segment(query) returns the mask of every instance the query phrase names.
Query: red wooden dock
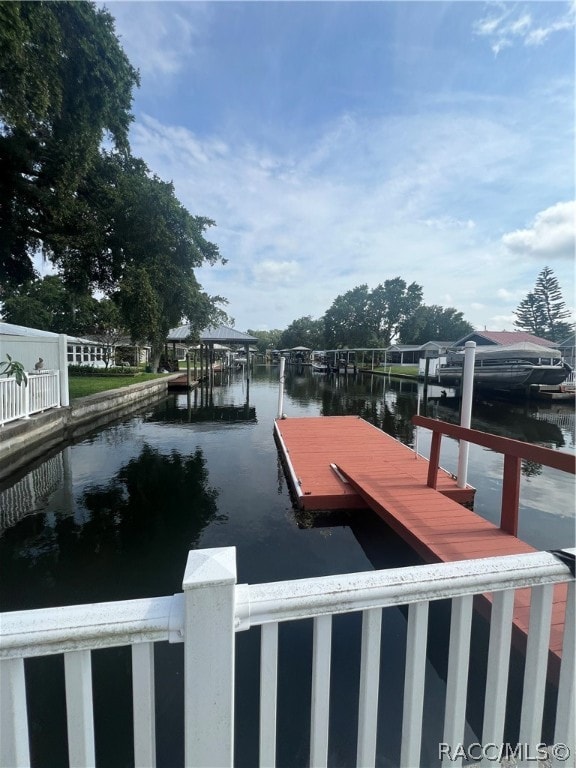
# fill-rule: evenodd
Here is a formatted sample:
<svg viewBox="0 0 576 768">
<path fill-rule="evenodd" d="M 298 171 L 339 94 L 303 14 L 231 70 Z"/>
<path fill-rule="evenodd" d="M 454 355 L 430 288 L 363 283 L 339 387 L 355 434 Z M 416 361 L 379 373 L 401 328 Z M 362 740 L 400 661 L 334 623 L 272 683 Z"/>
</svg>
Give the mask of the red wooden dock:
<svg viewBox="0 0 576 768">
<path fill-rule="evenodd" d="M 473 500 L 474 489 L 458 489 L 453 477 L 441 469 L 438 473 L 435 489 L 427 484 L 429 462 L 364 420 L 352 416 L 284 419 L 275 422 L 275 432 L 294 492 L 301 507 L 308 510 L 371 508 L 427 562 L 451 562 L 459 560 L 535 552 L 534 548 L 463 506 Z M 561 655 L 567 590 L 565 584 L 555 586 L 550 641 L 551 673 L 557 674 Z M 530 590 L 524 589 L 516 592 L 514 615 L 515 643 L 524 648 L 529 620 Z"/>
<path fill-rule="evenodd" d="M 357 460 L 359 466 L 366 466 L 368 462 L 374 469 L 397 469 L 425 486 L 427 481 L 428 461 L 401 443 L 364 420 L 354 416 L 282 419 L 275 422 L 275 436 L 281 448 L 298 506 L 306 510 L 336 510 L 366 508 L 366 504 L 357 491 L 341 482 L 329 465 L 347 460 Z M 475 491 L 472 487 L 459 489 L 453 476 L 441 469 L 438 476 L 437 491 L 463 504 L 472 505 Z"/>
</svg>

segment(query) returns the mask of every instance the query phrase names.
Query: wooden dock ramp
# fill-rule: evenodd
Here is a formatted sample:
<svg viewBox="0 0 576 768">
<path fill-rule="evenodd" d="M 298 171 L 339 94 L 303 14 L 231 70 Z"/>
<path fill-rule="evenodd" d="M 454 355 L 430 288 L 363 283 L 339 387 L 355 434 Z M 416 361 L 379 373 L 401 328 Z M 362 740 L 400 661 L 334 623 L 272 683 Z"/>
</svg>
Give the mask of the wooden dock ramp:
<svg viewBox="0 0 576 768">
<path fill-rule="evenodd" d="M 427 562 L 445 562 L 535 552 L 534 548 L 468 509 L 475 489 L 457 489 L 454 477 L 440 469 L 436 491 L 427 485 L 428 461 L 377 428 L 356 417 L 319 417 L 277 420 L 275 432 L 298 505 L 305 509 L 338 509 L 371 508 Z M 550 639 L 550 670 L 553 677 L 558 674 L 563 640 L 567 587 L 563 584 L 555 586 Z M 513 621 L 515 644 L 523 650 L 526 644 L 530 606 L 530 589 L 516 591 Z M 485 595 L 478 606 L 483 613 L 489 615 L 490 595 Z"/>
</svg>

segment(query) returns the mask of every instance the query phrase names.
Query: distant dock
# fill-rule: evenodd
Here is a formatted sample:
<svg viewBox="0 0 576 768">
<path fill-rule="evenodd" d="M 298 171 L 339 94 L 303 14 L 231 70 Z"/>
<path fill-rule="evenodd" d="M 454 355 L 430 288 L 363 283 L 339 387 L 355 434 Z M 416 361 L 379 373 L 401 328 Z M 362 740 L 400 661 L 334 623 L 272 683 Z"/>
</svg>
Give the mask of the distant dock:
<svg viewBox="0 0 576 768">
<path fill-rule="evenodd" d="M 198 382 L 193 379 L 188 382 L 188 377 L 186 373 L 178 376 L 172 377 L 171 378 L 168 383 L 168 391 L 178 392 L 179 391 L 188 391 L 192 389 L 196 386 Z"/>
</svg>

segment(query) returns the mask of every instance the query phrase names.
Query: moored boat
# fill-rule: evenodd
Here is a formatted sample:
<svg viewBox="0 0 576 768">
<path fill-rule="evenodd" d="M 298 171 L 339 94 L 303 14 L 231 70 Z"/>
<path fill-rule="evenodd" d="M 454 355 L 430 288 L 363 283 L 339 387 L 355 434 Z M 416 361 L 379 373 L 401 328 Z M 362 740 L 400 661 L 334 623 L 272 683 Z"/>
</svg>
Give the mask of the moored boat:
<svg viewBox="0 0 576 768">
<path fill-rule="evenodd" d="M 315 373 L 327 374 L 331 372 L 332 368 L 328 359 L 325 353 L 321 352 L 313 351 L 311 355 L 310 363 L 312 372 Z"/>
<path fill-rule="evenodd" d="M 529 341 L 511 345 L 481 347 L 476 350 L 474 373 L 474 386 L 487 389 L 512 390 L 522 389 L 535 385 L 559 386 L 571 372 L 571 368 L 563 360 L 558 350 L 534 344 Z M 463 372 L 464 352 L 454 352 L 449 354 L 447 364 L 438 367 L 438 378 L 442 386 L 460 386 Z"/>
</svg>

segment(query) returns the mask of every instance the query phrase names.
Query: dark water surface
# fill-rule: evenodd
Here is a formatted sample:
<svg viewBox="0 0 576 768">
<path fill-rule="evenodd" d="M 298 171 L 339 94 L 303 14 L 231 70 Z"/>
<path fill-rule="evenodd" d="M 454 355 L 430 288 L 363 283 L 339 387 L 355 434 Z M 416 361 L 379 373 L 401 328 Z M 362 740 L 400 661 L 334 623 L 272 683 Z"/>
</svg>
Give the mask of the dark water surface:
<svg viewBox="0 0 576 768">
<path fill-rule="evenodd" d="M 210 392 L 173 395 L 55 454 L 0 492 L 0 599 L 2 611 L 172 594 L 180 591 L 188 549 L 236 546 L 239 583 L 252 583 L 412 565 L 420 559 L 370 511 L 313 518 L 294 512 L 272 434 L 278 401 L 278 367 L 255 367 L 249 388 L 241 375 L 228 376 Z M 358 414 L 386 431 L 428 456 L 429 434 L 413 428 L 409 419 L 417 412 L 417 383 L 373 376 L 325 377 L 288 368 L 284 409 L 287 416 Z M 293 768 L 308 764 L 312 622 L 304 621 L 281 627 L 278 714 L 278 765 Z M 132 765 L 130 654 L 126 648 L 93 653 L 96 742 L 99 765 L 115 767 Z M 541 550 L 574 546 L 574 478 L 539 465 L 523 466 L 519 536 Z M 334 619 L 330 746 L 330 766 L 355 765 L 360 635 L 360 616 L 352 615 Z M 490 402 L 475 402 L 472 427 L 573 453 L 575 440 L 574 411 L 569 405 Z M 67 765 L 62 658 L 27 661 L 34 766 Z M 406 613 L 399 609 L 385 609 L 383 623 L 378 766 L 395 766 L 399 761 Z M 162 643 L 156 647 L 156 669 L 158 765 L 175 768 L 183 763 L 182 708 L 182 646 Z M 258 677 L 259 631 L 238 634 L 236 764 L 250 768 L 258 764 Z M 423 764 L 436 765 L 437 745 L 442 736 L 449 607 L 440 603 L 431 611 L 424 725 Z M 475 511 L 494 522 L 499 520 L 502 462 L 501 456 L 471 445 L 468 481 L 477 488 Z M 475 615 L 468 713 L 469 737 L 480 734 L 487 626 Z M 457 402 L 432 389 L 427 415 L 458 422 Z M 444 438 L 441 464 L 451 472 L 457 468 L 457 443 Z M 521 687 L 522 659 L 513 658 L 510 693 Z M 518 726 L 517 707 L 511 706 L 508 735 L 513 740 Z"/>
</svg>

